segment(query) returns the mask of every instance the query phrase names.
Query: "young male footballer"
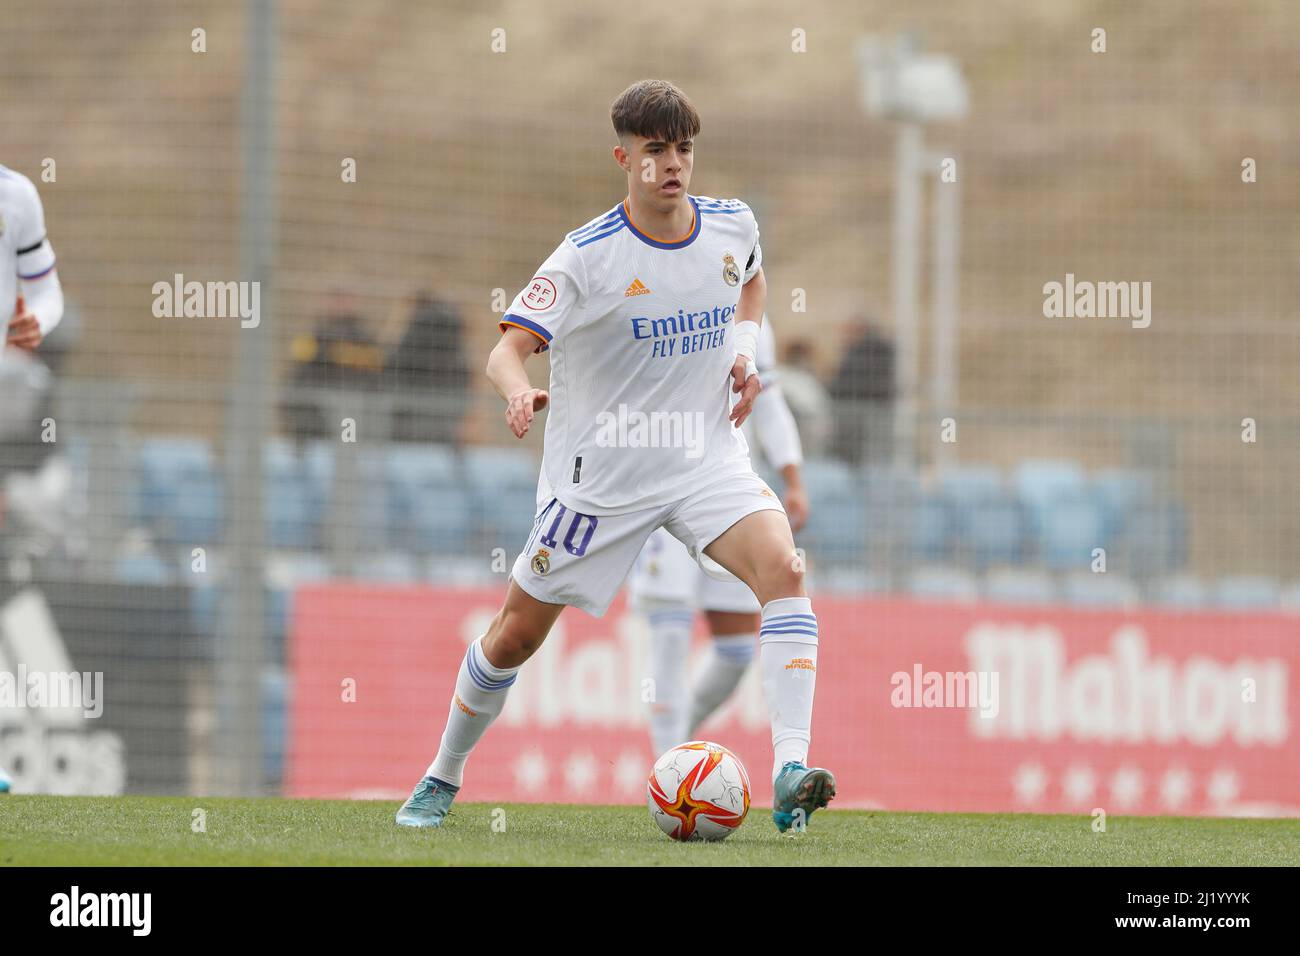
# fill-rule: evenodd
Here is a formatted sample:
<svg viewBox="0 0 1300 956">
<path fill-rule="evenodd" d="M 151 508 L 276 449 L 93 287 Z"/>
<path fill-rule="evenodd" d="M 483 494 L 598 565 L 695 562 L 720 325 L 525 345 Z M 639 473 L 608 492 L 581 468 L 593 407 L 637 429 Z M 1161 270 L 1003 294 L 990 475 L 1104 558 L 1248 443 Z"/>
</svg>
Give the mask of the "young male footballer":
<svg viewBox="0 0 1300 956">
<path fill-rule="evenodd" d="M 626 89 L 613 104 L 611 116 L 618 141 L 612 155 L 627 176 L 627 198 L 568 235 L 513 301 L 487 365 L 487 376 L 506 403 L 506 419 L 516 438 L 528 433 L 537 412 L 549 405 L 535 525 L 515 563 L 504 605 L 462 661 L 439 751 L 397 816 L 398 824 L 439 827 L 460 788 L 465 760 L 502 707 L 521 666 L 539 648 L 565 605 L 603 616 L 650 534 L 662 526 L 699 561 L 707 557 L 746 583 L 761 604 L 760 661 L 774 744 L 774 822 L 782 832 L 834 798 L 835 783 L 830 771 L 807 767 L 819 632 L 781 501 L 751 469 L 747 443 L 739 431 L 761 387 L 754 360 L 766 295 L 756 221 L 745 203 L 689 195 L 699 115 L 683 93 L 668 82 L 646 79 Z M 543 350 L 550 353 L 550 392 L 531 385 L 524 361 Z M 728 387 L 739 395 L 732 408 Z"/>
<path fill-rule="evenodd" d="M 36 188 L 26 176 L 0 165 L 0 313 L 9 317 L 4 346 L 33 351 L 62 318 L 64 305 L 62 292 L 55 266 L 55 256 L 46 236 L 43 207 Z M 8 792 L 12 782 L 4 769 L 0 766 L 0 793 Z"/>
</svg>

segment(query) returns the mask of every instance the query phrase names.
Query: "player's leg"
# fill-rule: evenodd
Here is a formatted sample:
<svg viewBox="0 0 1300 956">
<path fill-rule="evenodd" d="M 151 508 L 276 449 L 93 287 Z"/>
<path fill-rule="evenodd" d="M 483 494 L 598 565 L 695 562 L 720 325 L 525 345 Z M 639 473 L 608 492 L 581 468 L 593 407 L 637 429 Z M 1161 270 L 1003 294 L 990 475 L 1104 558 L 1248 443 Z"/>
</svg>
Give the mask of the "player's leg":
<svg viewBox="0 0 1300 956">
<path fill-rule="evenodd" d="M 710 633 L 709 650 L 702 666 L 697 673 L 691 689 L 688 734 L 698 738 L 700 726 L 732 696 L 745 674 L 756 653 L 759 624 L 759 605 L 751 590 L 741 581 L 720 581 L 706 574 L 697 566 L 695 570 L 697 581 L 697 604 L 704 609 Z"/>
<path fill-rule="evenodd" d="M 647 541 L 628 579 L 628 588 L 633 607 L 646 619 L 649 629 L 648 662 L 654 697 L 649 701 L 649 719 L 653 750 L 656 755 L 690 739 L 687 663 L 695 614 L 694 595 L 698 567 L 683 545 L 663 529 L 657 529 Z"/>
<path fill-rule="evenodd" d="M 754 512 L 738 520 L 705 548 L 706 554 L 748 584 L 762 604 L 760 631 L 760 663 L 764 692 L 771 719 L 774 756 L 774 820 L 781 831 L 801 826 L 816 808 L 824 807 L 835 794 L 835 782 L 828 770 L 807 767 L 817 662 L 818 630 L 816 617 L 804 588 L 804 570 L 784 512 L 769 510 Z"/>
<path fill-rule="evenodd" d="M 663 509 L 600 517 L 576 513 L 554 499 L 539 512 L 527 544 L 513 565 L 507 600 L 485 634 L 471 645 L 462 661 L 438 754 L 396 818 L 400 824 L 440 827 L 460 786 L 463 768 L 470 752 L 499 713 L 521 666 L 541 645 L 564 606 L 573 605 L 599 618 L 607 610 L 650 532 L 661 523 Z"/>
<path fill-rule="evenodd" d="M 437 754 L 395 818 L 399 824 L 418 827 L 440 826 L 461 786 L 464 766 L 472 750 L 502 710 L 521 665 L 539 648 L 565 605 L 543 603 L 527 593 L 512 579 L 503 605 L 484 634 L 470 645 L 461 663 L 444 731 Z"/>
</svg>

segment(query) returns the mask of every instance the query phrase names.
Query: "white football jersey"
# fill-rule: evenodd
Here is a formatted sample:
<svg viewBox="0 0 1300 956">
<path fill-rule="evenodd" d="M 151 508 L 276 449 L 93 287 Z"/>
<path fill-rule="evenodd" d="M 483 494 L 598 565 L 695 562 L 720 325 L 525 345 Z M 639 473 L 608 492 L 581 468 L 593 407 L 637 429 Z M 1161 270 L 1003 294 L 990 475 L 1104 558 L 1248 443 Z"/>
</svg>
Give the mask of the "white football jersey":
<svg viewBox="0 0 1300 956">
<path fill-rule="evenodd" d="M 20 279 L 38 279 L 55 268 L 55 256 L 46 237 L 43 208 L 36 188 L 26 176 L 0 165 L 0 309 L 5 326 L 14 314 Z"/>
<path fill-rule="evenodd" d="M 731 404 L 730 373 L 735 357 L 733 326 L 742 285 L 758 272 L 762 257 L 756 220 L 744 202 L 688 196 L 695 215 L 690 233 L 673 241 L 649 236 L 633 225 L 624 202 L 568 235 L 514 300 L 500 325 L 524 328 L 539 337 L 538 351 L 549 350 L 551 370 L 539 502 L 553 495 L 575 512 L 597 515 L 618 514 L 653 507 L 687 495 L 700 482 L 751 470 L 745 439 L 728 419 Z"/>
</svg>

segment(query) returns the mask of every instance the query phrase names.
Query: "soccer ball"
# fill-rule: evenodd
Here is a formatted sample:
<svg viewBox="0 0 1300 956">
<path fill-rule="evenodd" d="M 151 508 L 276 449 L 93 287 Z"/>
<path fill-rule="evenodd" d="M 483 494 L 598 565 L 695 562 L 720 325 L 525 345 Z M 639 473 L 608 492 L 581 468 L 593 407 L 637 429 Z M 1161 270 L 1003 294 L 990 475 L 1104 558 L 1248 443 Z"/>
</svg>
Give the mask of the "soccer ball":
<svg viewBox="0 0 1300 956">
<path fill-rule="evenodd" d="M 672 839 L 680 841 L 704 840 L 720 841 L 741 825 L 749 809 L 750 791 L 747 773 L 738 758 L 725 747 L 706 741 L 693 741 L 671 748 L 656 761 L 647 783 L 647 805 L 653 820 Z"/>
</svg>

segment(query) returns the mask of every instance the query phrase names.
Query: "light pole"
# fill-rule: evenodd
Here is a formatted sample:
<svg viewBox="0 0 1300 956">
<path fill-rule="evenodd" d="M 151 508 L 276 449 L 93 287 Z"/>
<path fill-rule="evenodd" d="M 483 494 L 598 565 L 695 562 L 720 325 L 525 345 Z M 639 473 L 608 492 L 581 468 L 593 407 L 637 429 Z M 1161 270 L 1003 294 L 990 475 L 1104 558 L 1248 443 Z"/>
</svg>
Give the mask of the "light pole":
<svg viewBox="0 0 1300 956">
<path fill-rule="evenodd" d="M 920 41 L 914 34 L 904 34 L 892 40 L 871 35 L 860 40 L 857 48 L 862 105 L 869 117 L 897 123 L 891 262 L 891 305 L 895 329 L 895 373 L 894 452 L 896 466 L 914 468 L 919 458 L 916 433 L 919 396 L 920 330 L 918 301 L 921 257 L 923 177 L 931 176 L 941 190 L 952 190 L 936 196 L 935 212 L 934 281 L 931 305 L 933 332 L 931 399 L 938 414 L 949 414 L 956 394 L 956 282 L 959 218 L 956 180 L 940 182 L 940 158 L 927 154 L 924 144 L 924 125 L 964 118 L 968 109 L 967 88 L 955 60 L 946 56 L 919 53 Z"/>
</svg>

